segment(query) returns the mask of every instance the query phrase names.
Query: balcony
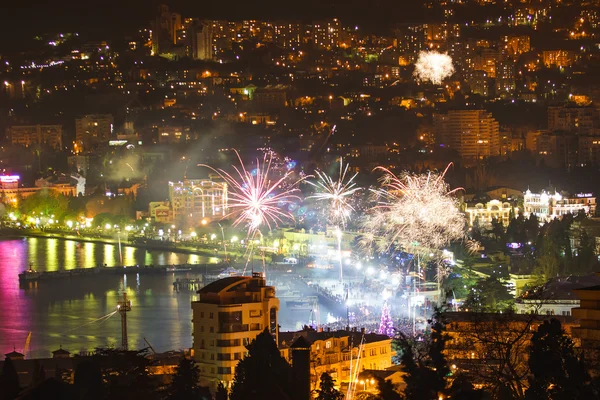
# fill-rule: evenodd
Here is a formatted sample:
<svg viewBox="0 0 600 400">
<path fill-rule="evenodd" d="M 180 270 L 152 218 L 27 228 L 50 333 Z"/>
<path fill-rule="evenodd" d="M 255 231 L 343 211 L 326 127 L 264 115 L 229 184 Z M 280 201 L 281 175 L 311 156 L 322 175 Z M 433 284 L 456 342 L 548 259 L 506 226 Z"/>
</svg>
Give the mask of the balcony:
<svg viewBox="0 0 600 400">
<path fill-rule="evenodd" d="M 600 321 L 600 309 L 575 308 L 573 308 L 572 311 L 572 315 L 576 318 L 582 320 L 593 320 Z"/>
<path fill-rule="evenodd" d="M 219 327 L 219 332 L 217 333 L 232 333 L 245 332 L 249 331 L 249 325 L 247 324 L 231 323 L 227 324 L 220 324 Z"/>
<path fill-rule="evenodd" d="M 571 330 L 573 337 L 585 340 L 589 340 L 600 341 L 600 330 L 598 329 L 593 329 L 577 327 L 573 327 Z"/>
</svg>

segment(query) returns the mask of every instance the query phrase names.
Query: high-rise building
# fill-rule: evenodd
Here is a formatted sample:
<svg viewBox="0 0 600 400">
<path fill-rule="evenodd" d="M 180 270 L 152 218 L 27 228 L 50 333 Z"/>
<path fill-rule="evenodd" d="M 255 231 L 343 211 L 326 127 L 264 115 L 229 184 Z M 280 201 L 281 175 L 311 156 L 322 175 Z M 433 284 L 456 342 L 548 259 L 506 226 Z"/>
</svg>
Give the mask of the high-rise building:
<svg viewBox="0 0 600 400">
<path fill-rule="evenodd" d="M 515 65 L 514 61 L 510 58 L 505 58 L 498 62 L 496 68 L 496 92 L 497 96 L 504 97 L 508 96 L 513 94 L 516 89 L 516 78 Z"/>
<path fill-rule="evenodd" d="M 499 54 L 497 50 L 492 48 L 483 48 L 480 53 L 475 57 L 474 64 L 474 69 L 486 71 L 490 78 L 496 78 L 496 64 L 499 57 Z"/>
<path fill-rule="evenodd" d="M 214 57 L 214 44 L 213 46 L 214 37 L 212 24 L 206 21 L 202 22 L 197 21 L 191 28 L 191 40 L 192 58 L 200 60 L 212 60 Z"/>
<path fill-rule="evenodd" d="M 455 149 L 465 160 L 472 161 L 498 155 L 500 150 L 499 143 L 499 123 L 495 120 L 491 114 L 483 110 L 452 110 L 445 114 L 435 114 L 433 119 L 435 136 L 438 142 L 452 149 Z"/>
<path fill-rule="evenodd" d="M 62 125 L 38 125 L 14 125 L 8 128 L 8 132 L 7 133 L 10 138 L 13 145 L 20 145 L 28 147 L 34 144 L 43 144 L 57 149 L 62 146 Z"/>
<path fill-rule="evenodd" d="M 336 18 L 329 20 L 315 21 L 312 26 L 312 40 L 317 48 L 332 49 L 339 47 L 340 41 L 340 36 L 342 28 L 340 21 Z"/>
<path fill-rule="evenodd" d="M 278 21 L 273 24 L 274 34 L 273 41 L 281 47 L 286 49 L 290 49 L 297 48 L 302 42 L 303 31 L 303 27 L 301 23 L 289 21 Z"/>
<path fill-rule="evenodd" d="M 170 202 L 173 208 L 173 219 L 176 221 L 183 219 L 190 219 L 196 221 L 205 218 L 210 219 L 214 217 L 222 217 L 226 214 L 228 202 L 227 183 L 209 179 L 186 179 L 182 182 L 169 182 L 169 196 Z"/>
<path fill-rule="evenodd" d="M 266 329 L 272 334 L 276 343 L 278 339 L 278 312 L 281 304 L 275 295 L 275 287 L 266 285 L 266 279 L 259 273 L 253 273 L 252 277 L 246 276 L 227 277 L 209 284 L 198 291 L 199 300 L 192 302 L 193 321 L 193 355 L 200 369 L 200 384 L 214 389 L 220 381 L 227 387 L 232 383 L 236 366 L 246 353 L 246 346 L 259 334 Z"/>
<path fill-rule="evenodd" d="M 181 14 L 170 12 L 168 6 L 162 4 L 159 8 L 159 14 L 153 25 L 152 32 L 152 52 L 156 55 L 167 52 L 170 50 L 173 45 L 177 44 L 178 32 L 183 28 Z"/>
<path fill-rule="evenodd" d="M 108 114 L 89 114 L 76 119 L 76 134 L 75 153 L 91 150 L 100 144 L 107 143 L 112 136 L 113 132 L 114 119 L 112 115 Z"/>
<path fill-rule="evenodd" d="M 548 129 L 552 131 L 559 131 L 583 134 L 596 134 L 600 128 L 600 113 L 597 108 L 593 107 L 559 106 L 552 106 L 548 108 Z"/>
<path fill-rule="evenodd" d="M 419 52 L 426 48 L 426 37 L 424 25 L 402 25 L 395 29 L 394 33 L 397 43 L 397 47 L 402 59 L 403 59 L 406 64 L 413 63 L 417 60 Z"/>
<path fill-rule="evenodd" d="M 486 97 L 490 95 L 489 84 L 489 78 L 487 72 L 479 70 L 475 70 L 477 71 L 472 71 L 465 74 L 465 80 L 473 94 L 477 94 Z"/>
<path fill-rule="evenodd" d="M 548 68 L 553 67 L 568 67 L 574 64 L 577 60 L 577 55 L 574 51 L 566 50 L 549 50 L 542 52 L 542 57 L 544 65 Z"/>
<path fill-rule="evenodd" d="M 503 39 L 505 43 L 505 49 L 507 54 L 513 56 L 517 56 L 530 51 L 530 37 L 526 35 L 520 36 L 505 36 Z"/>
</svg>

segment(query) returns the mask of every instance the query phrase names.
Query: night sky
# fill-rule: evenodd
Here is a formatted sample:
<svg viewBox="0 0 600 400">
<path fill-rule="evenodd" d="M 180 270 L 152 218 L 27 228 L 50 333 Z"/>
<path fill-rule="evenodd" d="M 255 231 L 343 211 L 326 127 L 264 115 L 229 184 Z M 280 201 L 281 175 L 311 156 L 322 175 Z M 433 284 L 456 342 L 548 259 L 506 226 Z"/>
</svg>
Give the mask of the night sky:
<svg viewBox="0 0 600 400">
<path fill-rule="evenodd" d="M 307 20 L 324 17 L 339 17 L 349 24 L 361 23 L 365 26 L 377 26 L 383 23 L 393 21 L 407 21 L 419 19 L 421 0 L 304 0 L 297 2 L 274 0 L 251 1 L 245 0 L 224 1 L 156 0 L 53 0 L 36 0 L 28 1 L 8 0 L 0 14 L 0 30 L 4 39 L 18 39 L 19 35 L 53 31 L 105 32 L 110 29 L 116 34 L 146 23 L 156 15 L 157 6 L 164 2 L 173 10 L 181 13 L 185 16 L 195 16 L 203 18 L 219 18 L 232 20 L 245 18 L 264 19 L 286 18 Z"/>
</svg>

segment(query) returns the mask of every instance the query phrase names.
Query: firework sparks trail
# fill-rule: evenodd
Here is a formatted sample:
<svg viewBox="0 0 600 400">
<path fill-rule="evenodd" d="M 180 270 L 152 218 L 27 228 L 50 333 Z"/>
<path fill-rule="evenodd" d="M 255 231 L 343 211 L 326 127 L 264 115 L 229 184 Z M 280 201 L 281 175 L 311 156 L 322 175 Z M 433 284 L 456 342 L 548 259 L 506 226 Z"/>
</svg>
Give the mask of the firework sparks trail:
<svg viewBox="0 0 600 400">
<path fill-rule="evenodd" d="M 344 168 L 343 159 L 340 157 L 340 163 L 339 178 L 335 180 L 323 172 L 318 170 L 316 172 L 318 179 L 316 182 L 307 181 L 319 191 L 314 195 L 309 197 L 328 202 L 329 218 L 330 222 L 336 225 L 336 231 L 340 272 L 340 280 L 343 284 L 343 263 L 341 251 L 342 231 L 354 208 L 350 203 L 350 199 L 352 195 L 361 189 L 354 181 L 358 173 L 351 176 L 348 175 L 349 163 Z"/>
<path fill-rule="evenodd" d="M 247 170 L 238 152 L 236 151 L 240 166 L 233 166 L 235 174 L 231 174 L 222 169 L 217 169 L 201 163 L 200 166 L 206 167 L 214 171 L 222 177 L 230 188 L 228 193 L 229 201 L 228 207 L 231 211 L 222 218 L 237 216 L 232 225 L 245 224 L 248 228 L 248 237 L 254 238 L 261 227 L 266 227 L 270 230 L 286 220 L 294 220 L 293 215 L 287 211 L 286 206 L 301 198 L 294 193 L 299 191 L 297 186 L 304 178 L 299 179 L 282 189 L 283 184 L 291 177 L 293 171 L 287 171 L 279 178 L 272 181 L 269 177 L 271 166 L 271 157 L 265 154 L 262 161 L 256 160 L 256 169 L 252 171 Z"/>
<path fill-rule="evenodd" d="M 429 81 L 436 85 L 441 84 L 444 79 L 450 76 L 454 73 L 454 68 L 451 57 L 446 53 L 441 53 L 434 51 L 421 51 L 415 66 L 414 76 L 419 81 Z"/>
<path fill-rule="evenodd" d="M 348 173 L 349 163 L 344 166 L 342 158 L 340 162 L 339 176 L 337 181 L 323 172 L 318 170 L 315 172 L 318 178 L 317 182 L 306 181 L 317 189 L 317 193 L 309 197 L 314 199 L 326 201 L 328 203 L 329 217 L 330 222 L 339 227 L 344 227 L 354 209 L 350 202 L 352 195 L 361 189 L 354 181 L 358 173 L 351 176 Z"/>
<path fill-rule="evenodd" d="M 377 204 L 371 211 L 371 215 L 366 222 L 366 228 L 376 236 L 380 237 L 384 245 L 388 249 L 396 242 L 407 248 L 411 248 L 415 251 L 423 251 L 440 250 L 451 242 L 465 238 L 465 217 L 460 211 L 452 194 L 462 188 L 450 190 L 449 185 L 443 180 L 450 165 L 441 173 L 412 174 L 407 173 L 397 176 L 387 169 L 382 167 L 376 168 L 384 172 L 379 189 L 374 191 Z"/>
</svg>

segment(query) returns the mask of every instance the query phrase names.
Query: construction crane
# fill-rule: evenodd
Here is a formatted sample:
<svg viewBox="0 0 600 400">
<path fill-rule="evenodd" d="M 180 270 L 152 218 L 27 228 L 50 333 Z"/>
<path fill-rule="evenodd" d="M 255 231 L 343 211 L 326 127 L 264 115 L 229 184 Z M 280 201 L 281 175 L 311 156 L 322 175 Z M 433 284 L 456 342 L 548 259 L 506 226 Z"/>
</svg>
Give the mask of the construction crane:
<svg viewBox="0 0 600 400">
<path fill-rule="evenodd" d="M 29 332 L 25 342 L 23 353 L 24 357 L 27 357 L 27 354 L 29 350 L 32 333 L 33 332 Z"/>
<path fill-rule="evenodd" d="M 123 291 L 123 300 L 118 302 L 117 309 L 121 316 L 122 350 L 128 350 L 127 320 L 126 316 L 127 312 L 131 311 L 131 301 L 127 299 L 127 293 Z"/>
<path fill-rule="evenodd" d="M 153 353 L 153 354 L 157 354 L 155 350 L 146 338 L 145 337 L 143 338 L 146 343 Z"/>
</svg>

